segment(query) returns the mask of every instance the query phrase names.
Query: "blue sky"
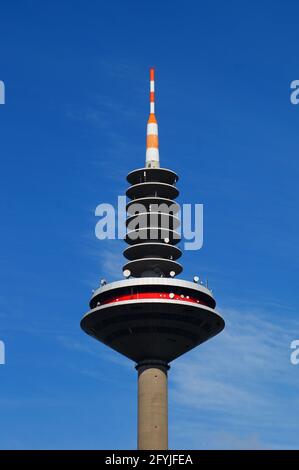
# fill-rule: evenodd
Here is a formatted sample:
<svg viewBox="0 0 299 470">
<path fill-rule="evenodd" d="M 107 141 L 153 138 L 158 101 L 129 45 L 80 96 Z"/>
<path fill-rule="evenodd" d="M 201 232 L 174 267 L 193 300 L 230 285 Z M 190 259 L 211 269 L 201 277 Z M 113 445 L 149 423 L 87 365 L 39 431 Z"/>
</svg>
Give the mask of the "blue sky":
<svg viewBox="0 0 299 470">
<path fill-rule="evenodd" d="M 113 281 L 121 276 L 123 242 L 101 242 L 94 237 L 95 207 L 102 202 L 114 203 L 126 188 L 126 173 L 143 165 L 145 153 L 145 128 L 148 112 L 148 68 L 155 65 L 161 164 L 180 173 L 181 202 L 204 203 L 204 248 L 197 252 L 185 252 L 183 277 L 190 280 L 194 274 L 207 276 L 227 325 L 224 333 L 175 362 L 169 374 L 170 448 L 299 448 L 299 367 L 290 364 L 290 342 L 299 337 L 298 303 L 298 253 L 299 107 L 290 103 L 290 82 L 299 78 L 298 46 L 298 3 L 294 1 L 208 2 L 150 1 L 64 1 L 40 2 L 2 1 L 0 8 L 0 78 L 6 85 L 6 104 L 0 107 L 1 204 L 0 339 L 6 344 L 6 364 L 0 366 L 0 449 L 95 448 L 136 448 L 136 374 L 133 364 L 81 332 L 78 322 L 88 308 L 89 297 L 102 276 Z"/>
</svg>

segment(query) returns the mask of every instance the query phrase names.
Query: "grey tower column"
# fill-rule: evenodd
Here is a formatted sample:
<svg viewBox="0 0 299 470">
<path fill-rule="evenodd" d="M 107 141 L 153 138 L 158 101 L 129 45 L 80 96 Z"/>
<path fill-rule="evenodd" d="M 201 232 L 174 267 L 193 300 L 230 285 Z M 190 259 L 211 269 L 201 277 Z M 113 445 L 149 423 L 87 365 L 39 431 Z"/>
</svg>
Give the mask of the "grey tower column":
<svg viewBox="0 0 299 470">
<path fill-rule="evenodd" d="M 138 450 L 168 450 L 168 395 L 167 372 L 169 366 L 161 361 L 143 361 L 136 366 L 138 373 Z"/>
</svg>

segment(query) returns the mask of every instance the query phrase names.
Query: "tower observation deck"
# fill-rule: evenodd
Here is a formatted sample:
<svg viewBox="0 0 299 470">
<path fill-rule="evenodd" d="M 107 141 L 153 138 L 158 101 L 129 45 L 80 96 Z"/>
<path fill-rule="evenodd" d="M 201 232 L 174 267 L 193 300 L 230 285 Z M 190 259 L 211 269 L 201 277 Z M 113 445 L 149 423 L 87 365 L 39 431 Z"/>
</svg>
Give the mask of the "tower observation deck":
<svg viewBox="0 0 299 470">
<path fill-rule="evenodd" d="M 145 167 L 130 172 L 127 177 L 129 185 L 126 194 L 128 199 L 125 241 L 127 245 L 124 251 L 126 261 L 123 268 L 125 279 L 105 284 L 95 290 L 90 301 L 90 308 L 81 321 L 81 327 L 88 334 L 135 362 L 138 373 L 138 449 L 164 450 L 168 448 L 167 372 L 171 361 L 221 332 L 224 327 L 224 321 L 215 309 L 216 303 L 211 290 L 201 284 L 176 278 L 183 270 L 179 260 L 182 254 L 179 247 L 180 237 L 178 230 L 179 224 L 179 206 L 176 200 L 179 194 L 177 186 L 178 176 L 174 171 L 160 167 L 158 139 L 158 126 L 155 114 L 155 92 L 154 69 L 150 69 L 150 113 L 147 125 L 146 158 Z"/>
</svg>

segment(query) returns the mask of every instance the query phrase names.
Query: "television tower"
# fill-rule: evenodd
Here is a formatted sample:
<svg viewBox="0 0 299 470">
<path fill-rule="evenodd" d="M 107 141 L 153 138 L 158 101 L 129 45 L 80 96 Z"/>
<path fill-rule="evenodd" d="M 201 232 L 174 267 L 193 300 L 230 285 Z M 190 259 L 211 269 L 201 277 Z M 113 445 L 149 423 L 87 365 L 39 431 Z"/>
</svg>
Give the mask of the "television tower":
<svg viewBox="0 0 299 470">
<path fill-rule="evenodd" d="M 178 262 L 182 252 L 177 245 L 180 239 L 177 229 L 179 225 L 178 213 L 179 205 L 174 201 L 179 193 L 176 184 L 179 177 L 174 171 L 160 167 L 158 139 L 158 128 L 155 112 L 155 90 L 154 69 L 150 68 L 150 112 L 147 125 L 146 156 L 145 167 L 133 171 L 128 174 L 127 180 L 130 185 L 126 192 L 129 201 L 126 207 L 127 214 L 125 242 L 129 245 L 123 252 L 127 261 L 123 269 L 125 279 L 110 283 L 102 282 L 100 287 L 95 290 L 90 301 L 90 308 L 81 321 L 81 327 L 88 334 L 135 362 L 138 375 L 138 450 L 164 450 L 168 448 L 168 417 L 167 374 L 170 362 L 221 332 L 224 327 L 224 321 L 215 310 L 216 302 L 209 288 L 199 283 L 196 275 L 193 282 L 175 278 L 182 270 L 182 266 Z"/>
</svg>

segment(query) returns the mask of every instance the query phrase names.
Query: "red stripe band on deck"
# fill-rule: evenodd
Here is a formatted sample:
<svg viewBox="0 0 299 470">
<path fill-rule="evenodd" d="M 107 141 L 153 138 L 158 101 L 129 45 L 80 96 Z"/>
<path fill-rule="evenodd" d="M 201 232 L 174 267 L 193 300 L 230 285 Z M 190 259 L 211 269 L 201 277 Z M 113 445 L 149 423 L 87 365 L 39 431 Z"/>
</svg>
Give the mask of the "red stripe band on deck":
<svg viewBox="0 0 299 470">
<path fill-rule="evenodd" d="M 146 299 L 149 300 L 153 299 L 166 300 L 182 301 L 192 303 L 200 304 L 208 306 L 206 303 L 200 300 L 193 297 L 177 294 L 174 293 L 174 297 L 170 297 L 170 293 L 160 292 L 148 292 L 144 293 L 131 294 L 116 296 L 100 303 L 104 305 L 112 303 L 125 301 L 136 300 L 142 300 Z"/>
</svg>

